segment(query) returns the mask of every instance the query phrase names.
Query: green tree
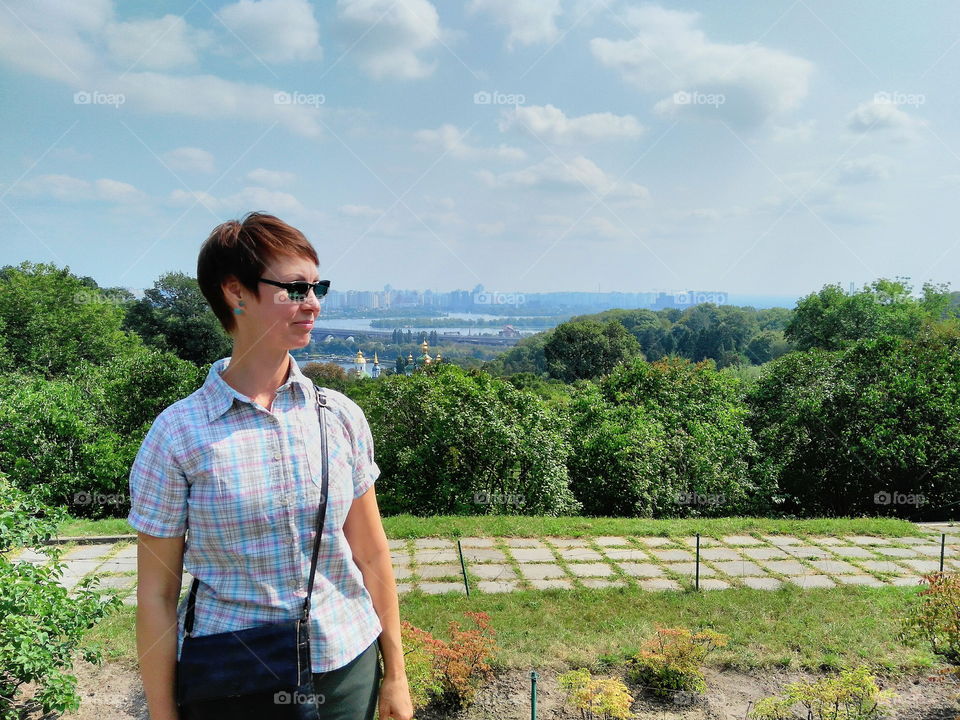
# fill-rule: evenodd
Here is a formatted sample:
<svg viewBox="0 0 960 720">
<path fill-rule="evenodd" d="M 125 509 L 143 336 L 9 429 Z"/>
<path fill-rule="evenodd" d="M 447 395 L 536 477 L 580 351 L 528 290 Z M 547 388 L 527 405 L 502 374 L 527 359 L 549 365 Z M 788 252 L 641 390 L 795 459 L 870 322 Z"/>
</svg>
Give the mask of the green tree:
<svg viewBox="0 0 960 720">
<path fill-rule="evenodd" d="M 309 362 L 303 366 L 302 372 L 316 384 L 321 387 L 325 387 L 344 392 L 348 384 L 349 380 L 347 372 L 338 364 L 334 362 Z"/>
<path fill-rule="evenodd" d="M 839 350 L 860 339 L 875 338 L 885 335 L 908 338 L 916 337 L 925 319 L 939 320 L 949 315 L 950 297 L 945 285 L 924 284 L 922 299 L 914 298 L 911 294 L 912 288 L 905 277 L 892 280 L 881 278 L 857 292 L 847 294 L 838 284 L 824 286 L 820 291 L 809 295 L 799 301 L 792 317 L 785 329 L 785 337 L 800 350 L 819 348 L 827 350 Z"/>
<path fill-rule="evenodd" d="M 232 351 L 232 340 L 222 327 L 201 293 L 196 279 L 180 272 L 169 272 L 160 276 L 151 289 L 146 290 L 144 298 L 131 304 L 124 320 L 124 328 L 135 332 L 143 338 L 146 343 L 162 350 L 169 350 L 181 358 L 200 365 L 228 356 Z"/>
<path fill-rule="evenodd" d="M 407 512 L 419 515 L 442 514 L 522 514 L 557 515 L 577 513 L 579 506 L 568 487 L 565 463 L 568 450 L 563 419 L 546 408 L 540 399 L 482 371 L 466 371 L 446 363 L 415 372 L 411 377 L 396 375 L 367 382 L 369 393 L 357 398 L 369 419 L 383 476 L 378 482 L 381 508 L 388 514 Z"/>
<path fill-rule="evenodd" d="M 543 350 L 550 375 L 567 382 L 597 377 L 611 372 L 616 365 L 641 355 L 641 349 L 636 339 L 618 321 L 599 322 L 595 320 L 565 322 L 556 328 Z"/>
<path fill-rule="evenodd" d="M 115 296 L 102 289 L 90 278 L 80 278 L 70 273 L 69 268 L 62 269 L 50 264 L 23 262 L 18 267 L 6 266 L 0 269 L 0 326 L 3 330 L 8 363 L 18 370 L 51 378 L 66 373 L 82 360 L 101 363 L 140 342 L 121 330 L 126 296 Z"/>
</svg>

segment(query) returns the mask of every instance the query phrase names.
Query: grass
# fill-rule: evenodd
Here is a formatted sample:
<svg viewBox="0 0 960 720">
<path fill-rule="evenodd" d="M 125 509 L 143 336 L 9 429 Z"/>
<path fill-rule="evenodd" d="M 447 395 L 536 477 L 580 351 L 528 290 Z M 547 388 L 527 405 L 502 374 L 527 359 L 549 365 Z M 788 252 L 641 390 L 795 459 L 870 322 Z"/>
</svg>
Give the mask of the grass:
<svg viewBox="0 0 960 720">
<path fill-rule="evenodd" d="M 777 519 L 742 517 L 709 518 L 656 519 L 565 516 L 561 517 L 525 516 L 442 516 L 420 517 L 406 514 L 382 518 L 388 538 L 459 537 L 532 537 L 549 536 L 592 537 L 608 535 L 633 535 L 670 537 L 691 536 L 698 532 L 703 536 L 716 537 L 735 534 L 845 535 L 867 535 L 897 537 L 923 536 L 922 532 L 909 522 L 890 518 L 851 518 Z M 124 518 L 93 520 L 70 518 L 59 527 L 58 536 L 63 537 L 102 535 L 137 534 Z"/>
<path fill-rule="evenodd" d="M 909 647 L 898 641 L 899 619 L 919 588 L 902 587 L 872 588 L 849 586 L 827 589 L 801 589 L 787 585 L 776 591 L 741 589 L 700 592 L 651 592 L 633 589 L 587 589 L 528 591 L 505 594 L 431 595 L 415 592 L 400 595 L 400 617 L 445 639 L 449 622 L 457 619 L 465 629 L 473 626 L 463 611 L 484 611 L 490 615 L 498 646 L 496 662 L 500 667 L 565 669 L 586 666 L 599 673 L 606 664 L 618 664 L 637 651 L 658 625 L 669 627 L 710 628 L 731 636 L 730 645 L 711 654 L 707 665 L 749 671 L 777 668 L 824 670 L 867 664 L 876 672 L 887 674 L 913 673 L 937 666 L 936 658 L 923 647 Z M 136 665 L 135 608 L 126 606 L 91 630 L 83 643 L 101 645 L 106 659 Z"/>
</svg>

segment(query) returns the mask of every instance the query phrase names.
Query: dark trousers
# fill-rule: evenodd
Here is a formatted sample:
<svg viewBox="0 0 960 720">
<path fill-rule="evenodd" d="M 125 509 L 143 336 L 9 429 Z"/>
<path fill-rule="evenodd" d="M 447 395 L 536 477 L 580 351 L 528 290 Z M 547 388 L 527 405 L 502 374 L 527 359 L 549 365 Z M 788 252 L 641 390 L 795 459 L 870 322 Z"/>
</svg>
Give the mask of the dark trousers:
<svg viewBox="0 0 960 720">
<path fill-rule="evenodd" d="M 198 703 L 188 710 L 180 710 L 180 720 L 270 720 L 274 718 L 295 718 L 299 720 L 373 720 L 383 673 L 378 637 L 357 657 L 343 667 L 324 673 L 313 673 L 311 687 L 304 686 L 296 693 L 272 693 L 268 696 L 251 695 L 223 700 Z"/>
</svg>

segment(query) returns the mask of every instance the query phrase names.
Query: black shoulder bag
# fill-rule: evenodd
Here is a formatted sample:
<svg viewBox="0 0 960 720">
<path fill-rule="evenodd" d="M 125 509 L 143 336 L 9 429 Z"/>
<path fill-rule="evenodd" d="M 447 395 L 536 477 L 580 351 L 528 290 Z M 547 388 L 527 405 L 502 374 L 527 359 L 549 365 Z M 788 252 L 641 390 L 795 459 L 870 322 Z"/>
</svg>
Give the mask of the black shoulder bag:
<svg viewBox="0 0 960 720">
<path fill-rule="evenodd" d="M 176 701 L 185 716 L 204 717 L 204 710 L 218 706 L 222 711 L 224 701 L 230 698 L 260 702 L 272 693 L 280 698 L 271 710 L 271 718 L 302 717 L 303 708 L 289 696 L 294 693 L 312 693 L 312 681 L 309 627 L 310 604 L 326 510 L 328 487 L 328 467 L 326 425 L 325 420 L 326 396 L 321 388 L 314 385 L 321 432 L 322 468 L 322 496 L 317 515 L 317 528 L 312 557 L 308 589 L 301 614 L 297 618 L 243 629 L 202 636 L 192 636 L 195 602 L 199 579 L 193 579 L 185 621 L 185 635 L 179 660 L 176 666 Z"/>
</svg>

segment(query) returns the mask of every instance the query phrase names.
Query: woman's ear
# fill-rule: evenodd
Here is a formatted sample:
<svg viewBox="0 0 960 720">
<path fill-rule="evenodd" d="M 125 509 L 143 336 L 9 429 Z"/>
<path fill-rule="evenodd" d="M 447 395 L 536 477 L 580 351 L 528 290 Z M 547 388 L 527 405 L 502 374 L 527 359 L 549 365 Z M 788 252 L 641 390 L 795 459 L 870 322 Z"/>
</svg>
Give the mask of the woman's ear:
<svg viewBox="0 0 960 720">
<path fill-rule="evenodd" d="M 232 275 L 225 279 L 221 285 L 225 302 L 232 308 L 237 308 L 244 295 L 244 289 L 240 282 Z"/>
</svg>

